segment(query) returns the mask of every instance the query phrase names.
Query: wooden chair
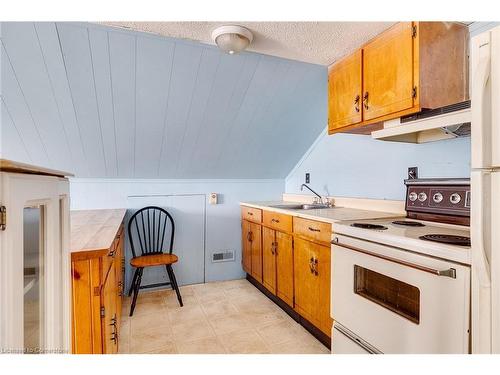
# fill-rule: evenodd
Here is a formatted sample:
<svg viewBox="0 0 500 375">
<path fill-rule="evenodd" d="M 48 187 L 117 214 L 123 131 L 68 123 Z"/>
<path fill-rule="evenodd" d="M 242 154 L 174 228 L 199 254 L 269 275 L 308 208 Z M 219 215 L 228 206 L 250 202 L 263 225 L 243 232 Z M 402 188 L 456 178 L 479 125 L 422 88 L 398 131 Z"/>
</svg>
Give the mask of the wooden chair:
<svg viewBox="0 0 500 375">
<path fill-rule="evenodd" d="M 151 288 L 166 285 L 170 285 L 175 290 L 180 306 L 183 306 L 182 298 L 179 289 L 172 266 L 172 265 L 178 261 L 178 257 L 172 253 L 173 247 L 175 226 L 171 215 L 163 208 L 153 206 L 149 206 L 141 209 L 133 214 L 128 224 L 128 233 L 133 257 L 130 261 L 130 265 L 135 268 L 135 271 L 128 295 L 134 294 L 130 312 L 130 316 L 132 316 L 135 308 L 139 289 Z M 169 282 L 152 284 L 141 286 L 141 281 L 144 267 L 165 266 L 169 278 Z M 140 249 L 140 255 L 135 251 Z"/>
</svg>

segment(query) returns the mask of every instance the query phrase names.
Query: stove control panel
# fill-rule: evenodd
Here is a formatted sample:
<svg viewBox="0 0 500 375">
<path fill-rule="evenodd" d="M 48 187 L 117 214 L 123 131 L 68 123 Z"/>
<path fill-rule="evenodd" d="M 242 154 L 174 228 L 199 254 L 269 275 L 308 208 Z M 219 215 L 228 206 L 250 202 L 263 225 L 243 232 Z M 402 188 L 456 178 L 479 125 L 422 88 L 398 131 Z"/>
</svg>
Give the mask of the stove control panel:
<svg viewBox="0 0 500 375">
<path fill-rule="evenodd" d="M 470 216 L 470 185 L 434 185 L 416 184 L 407 186 L 406 210 L 409 212 L 422 212 L 432 214 L 436 214 L 460 216 Z"/>
</svg>

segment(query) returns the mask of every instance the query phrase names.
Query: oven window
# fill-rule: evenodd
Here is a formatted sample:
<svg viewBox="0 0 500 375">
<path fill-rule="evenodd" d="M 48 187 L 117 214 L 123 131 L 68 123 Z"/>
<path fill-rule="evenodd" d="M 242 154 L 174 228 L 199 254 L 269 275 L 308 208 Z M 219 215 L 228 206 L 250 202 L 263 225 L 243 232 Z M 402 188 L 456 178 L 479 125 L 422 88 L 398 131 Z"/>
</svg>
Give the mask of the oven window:
<svg viewBox="0 0 500 375">
<path fill-rule="evenodd" d="M 354 264 L 354 292 L 359 295 L 390 310 L 407 319 L 419 325 L 420 297 L 420 293 L 419 288 L 360 266 Z"/>
</svg>

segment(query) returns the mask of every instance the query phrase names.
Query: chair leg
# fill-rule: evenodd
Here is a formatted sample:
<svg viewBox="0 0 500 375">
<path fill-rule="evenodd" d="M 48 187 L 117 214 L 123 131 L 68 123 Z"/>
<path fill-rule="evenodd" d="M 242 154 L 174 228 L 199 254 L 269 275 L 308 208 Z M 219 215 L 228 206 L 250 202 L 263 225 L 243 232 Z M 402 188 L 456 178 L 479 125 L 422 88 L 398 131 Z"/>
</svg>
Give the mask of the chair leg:
<svg viewBox="0 0 500 375">
<path fill-rule="evenodd" d="M 139 270 L 140 269 L 136 268 L 134 273 L 133 278 L 128 294 L 129 298 L 131 296 L 134 289 L 138 274 Z"/>
<path fill-rule="evenodd" d="M 167 272 L 170 279 L 170 281 L 172 285 L 172 287 L 175 291 L 177 295 L 178 300 L 181 307 L 183 307 L 182 297 L 181 296 L 180 292 L 175 276 L 173 269 L 171 265 L 166 265 Z"/>
<path fill-rule="evenodd" d="M 135 309 L 136 303 L 137 298 L 141 282 L 143 270 L 143 268 L 139 268 L 137 269 L 138 271 L 137 280 L 134 286 L 134 294 L 130 312 L 129 317 L 133 316 L 133 313 Z"/>
</svg>

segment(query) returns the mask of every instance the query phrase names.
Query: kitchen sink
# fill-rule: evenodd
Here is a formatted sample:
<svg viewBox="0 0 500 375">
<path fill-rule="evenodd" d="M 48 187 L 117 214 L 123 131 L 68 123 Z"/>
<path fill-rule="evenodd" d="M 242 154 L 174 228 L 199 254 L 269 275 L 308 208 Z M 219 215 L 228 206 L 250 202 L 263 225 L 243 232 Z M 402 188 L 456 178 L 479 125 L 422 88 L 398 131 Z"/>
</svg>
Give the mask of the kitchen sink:
<svg viewBox="0 0 500 375">
<path fill-rule="evenodd" d="M 285 204 L 273 205 L 269 206 L 269 207 L 281 209 L 302 210 L 308 210 L 319 209 L 332 208 L 332 206 L 325 204 L 318 204 L 320 203 L 314 204 L 315 203 L 311 204 Z"/>
</svg>

